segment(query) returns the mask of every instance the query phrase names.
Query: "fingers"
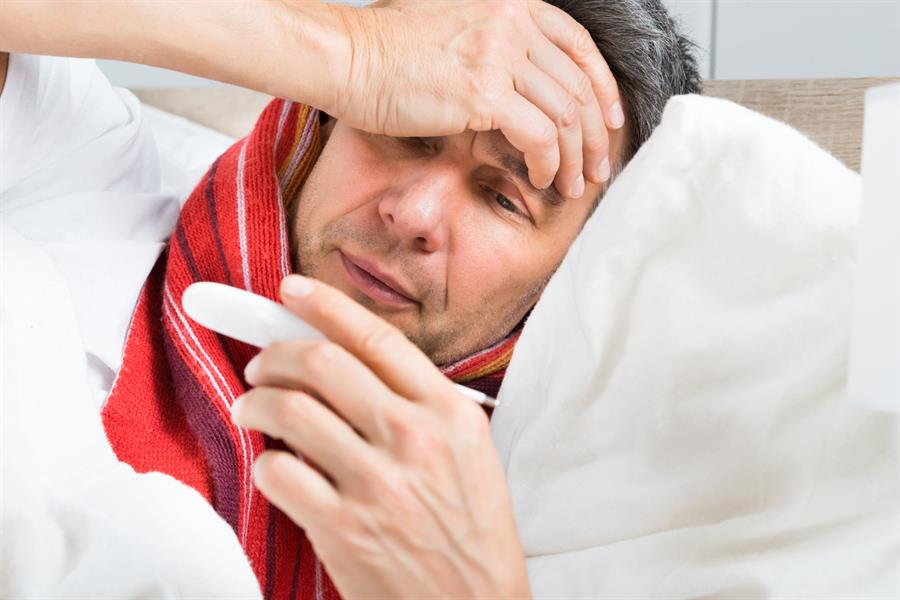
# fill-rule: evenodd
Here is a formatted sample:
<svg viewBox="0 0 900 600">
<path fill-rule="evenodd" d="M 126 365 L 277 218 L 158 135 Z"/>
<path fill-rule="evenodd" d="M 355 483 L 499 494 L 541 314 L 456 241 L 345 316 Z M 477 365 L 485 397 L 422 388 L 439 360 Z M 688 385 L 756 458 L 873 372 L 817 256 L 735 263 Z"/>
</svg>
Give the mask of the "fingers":
<svg viewBox="0 0 900 600">
<path fill-rule="evenodd" d="M 529 176 L 530 183 L 539 189 L 547 188 L 554 180 L 560 164 L 560 152 L 558 142 L 557 126 L 542 110 L 517 92 L 512 91 L 498 103 L 503 106 L 503 111 L 498 115 L 496 126 L 510 143 L 514 147 L 523 153 Z"/>
<path fill-rule="evenodd" d="M 620 129 L 625 121 L 617 84 L 609 67 L 587 30 L 561 9 L 543 2 L 534 2 L 530 5 L 532 18 L 547 39 L 566 53 L 591 80 L 595 96 L 604 112 L 606 125 L 611 129 Z"/>
<path fill-rule="evenodd" d="M 379 435 L 381 425 L 379 415 L 383 413 L 385 404 L 395 399 L 394 394 L 362 362 L 336 343 L 328 341 L 293 341 L 277 343 L 262 351 L 248 364 L 245 374 L 246 381 L 254 386 L 267 386 L 291 389 L 307 389 L 326 399 L 336 412 L 369 439 Z M 305 406 L 294 407 L 287 406 L 288 412 Z"/>
<path fill-rule="evenodd" d="M 451 383 L 418 348 L 397 329 L 363 307 L 341 292 L 321 282 L 297 275 L 291 275 L 282 280 L 281 297 L 285 306 L 361 361 L 373 374 L 398 395 L 414 401 L 439 402 L 458 400 Z"/>
<path fill-rule="evenodd" d="M 602 183 L 609 178 L 609 141 L 603 114 L 595 96 L 591 80 L 565 53 L 552 43 L 546 42 L 529 51 L 529 59 L 546 78 L 551 78 L 559 85 L 555 87 L 578 104 L 581 129 L 582 145 L 575 148 L 579 159 L 583 158 L 583 172 L 585 177 L 595 183 Z M 572 162 L 561 141 L 561 172 Z M 582 169 L 578 169 L 573 176 L 582 174 Z M 546 83 L 540 83 L 545 89 L 551 87 Z M 573 197 L 581 197 L 581 193 L 567 196 Z M 559 176 L 556 187 L 560 186 Z"/>
<path fill-rule="evenodd" d="M 581 197 L 584 191 L 584 180 L 582 176 L 582 117 L 581 104 L 542 70 L 532 66 L 518 70 L 516 74 L 515 87 L 520 94 L 526 97 L 553 120 L 557 126 L 560 163 L 555 179 L 556 188 L 566 197 L 575 198 Z"/>
<path fill-rule="evenodd" d="M 256 486 L 271 502 L 302 528 L 309 529 L 319 522 L 325 524 L 333 522 L 332 517 L 341 506 L 340 497 L 332 485 L 321 473 L 288 452 L 269 450 L 260 455 L 254 463 L 253 475 Z"/>
<path fill-rule="evenodd" d="M 577 198 L 583 195 L 585 178 L 595 183 L 603 183 L 609 179 L 611 172 L 607 127 L 617 129 L 623 126 L 625 120 L 615 79 L 588 31 L 561 9 L 539 2 L 529 5 L 531 17 L 536 27 L 536 34 L 528 52 L 528 58 L 534 69 L 525 66 L 514 70 L 514 85 L 523 102 L 512 99 L 503 103 L 504 117 L 500 128 L 514 146 L 524 153 L 532 182 L 537 187 L 544 187 L 552 172 L 556 186 L 562 195 Z M 559 155 L 546 147 L 556 133 Z M 545 115 L 544 120 L 534 116 L 534 106 Z M 547 119 L 554 124 L 555 131 L 545 131 Z M 558 171 L 551 171 L 553 164 L 558 164 Z"/>
<path fill-rule="evenodd" d="M 320 467 L 340 485 L 351 486 L 358 482 L 360 470 L 359 462 L 374 460 L 372 448 L 344 421 L 316 399 L 300 391 L 258 386 L 244 394 L 233 411 L 233 420 L 236 425 L 262 432 L 274 438 L 282 440 L 291 448 Z"/>
</svg>

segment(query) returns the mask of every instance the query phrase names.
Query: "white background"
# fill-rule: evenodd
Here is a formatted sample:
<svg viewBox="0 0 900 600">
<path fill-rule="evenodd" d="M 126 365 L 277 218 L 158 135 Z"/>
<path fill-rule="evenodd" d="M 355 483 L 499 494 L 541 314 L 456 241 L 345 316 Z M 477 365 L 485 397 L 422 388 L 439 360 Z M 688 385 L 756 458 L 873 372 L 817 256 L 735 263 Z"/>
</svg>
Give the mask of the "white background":
<svg viewBox="0 0 900 600">
<path fill-rule="evenodd" d="M 664 0 L 699 46 L 703 76 L 715 79 L 747 79 L 900 76 L 900 0 Z M 101 60 L 101 66 L 115 84 L 130 87 L 183 87 L 221 84 L 160 69 Z M 361 4 L 365 0 L 345 0 L 349 3 Z"/>
</svg>

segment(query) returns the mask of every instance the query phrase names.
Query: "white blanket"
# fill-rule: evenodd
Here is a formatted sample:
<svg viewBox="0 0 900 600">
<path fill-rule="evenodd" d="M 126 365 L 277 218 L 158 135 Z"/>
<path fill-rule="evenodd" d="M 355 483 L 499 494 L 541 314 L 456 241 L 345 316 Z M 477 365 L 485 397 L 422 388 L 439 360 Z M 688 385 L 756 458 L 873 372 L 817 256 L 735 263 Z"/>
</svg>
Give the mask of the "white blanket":
<svg viewBox="0 0 900 600">
<path fill-rule="evenodd" d="M 177 216 L 178 203 L 161 189 L 159 158 L 143 122 L 139 103 L 131 94 L 113 89 L 90 60 L 12 55 L 5 89 L 0 97 L 0 598 L 46 600 L 52 598 L 260 598 L 259 586 L 234 532 L 196 491 L 159 472 L 140 475 L 118 461 L 105 436 L 98 408 L 103 398 L 103 370 L 120 362 L 121 344 L 138 292 Z"/>
<path fill-rule="evenodd" d="M 118 460 L 108 443 L 88 384 L 84 354 L 72 300 L 64 280 L 46 253 L 0 221 L 0 368 L 0 436 L 2 508 L 0 512 L 0 598 L 58 598 L 259 598 L 258 584 L 231 529 L 196 491 L 165 475 L 154 473 L 139 475 Z"/>
<path fill-rule="evenodd" d="M 527 324 L 508 371 L 491 427 L 506 466 L 534 593 L 541 597 L 646 598 L 897 598 L 899 546 L 897 418 L 852 406 L 844 398 L 859 186 L 859 177 L 792 129 L 733 104 L 699 96 L 671 100 L 661 125 L 612 187 L 550 283 Z"/>
</svg>

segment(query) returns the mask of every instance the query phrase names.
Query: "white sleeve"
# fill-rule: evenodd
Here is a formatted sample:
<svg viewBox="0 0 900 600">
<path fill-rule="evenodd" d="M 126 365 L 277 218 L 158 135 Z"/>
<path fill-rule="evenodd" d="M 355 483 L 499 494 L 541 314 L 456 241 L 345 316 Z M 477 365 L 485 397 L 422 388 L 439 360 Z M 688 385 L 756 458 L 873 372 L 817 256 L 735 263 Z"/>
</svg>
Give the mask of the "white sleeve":
<svg viewBox="0 0 900 600">
<path fill-rule="evenodd" d="M 159 161 L 154 143 L 142 123 L 139 102 L 128 92 L 113 87 L 92 60 L 15 54 L 11 54 L 5 87 L 0 97 L 0 208 L 4 213 L 21 206 L 79 192 L 112 191 L 135 193 L 158 193 L 160 189 Z"/>
<path fill-rule="evenodd" d="M 11 54 L 5 90 L 0 97 L 0 220 L 49 254 L 67 282 L 76 311 L 83 343 L 91 365 L 89 373 L 98 406 L 102 405 L 121 360 L 122 345 L 132 311 L 143 282 L 164 247 L 179 214 L 179 199 L 163 190 L 157 146 L 144 119 L 141 105 L 131 92 L 113 87 L 93 60 Z"/>
</svg>

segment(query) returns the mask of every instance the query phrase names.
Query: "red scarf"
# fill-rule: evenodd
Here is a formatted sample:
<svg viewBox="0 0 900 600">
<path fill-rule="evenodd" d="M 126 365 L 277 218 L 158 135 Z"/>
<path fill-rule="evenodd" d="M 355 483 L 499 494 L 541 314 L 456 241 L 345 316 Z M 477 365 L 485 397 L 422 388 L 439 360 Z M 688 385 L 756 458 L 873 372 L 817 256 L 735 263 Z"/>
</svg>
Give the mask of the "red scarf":
<svg viewBox="0 0 900 600">
<path fill-rule="evenodd" d="M 231 425 L 230 404 L 247 389 L 242 370 L 258 349 L 211 332 L 185 316 L 179 301 L 186 287 L 196 281 L 223 282 L 276 300 L 280 280 L 291 272 L 291 262 L 284 200 L 294 199 L 320 151 L 318 110 L 276 99 L 262 113 L 251 135 L 236 143 L 213 164 L 185 204 L 168 247 L 152 271 L 140 295 L 125 342 L 123 362 L 102 415 L 108 437 L 118 457 L 139 472 L 162 471 L 197 489 L 233 528 L 252 565 L 265 598 L 322 600 L 339 596 L 302 531 L 261 495 L 252 482 L 251 467 L 255 457 L 275 443 L 261 434 Z M 442 369 L 448 377 L 495 396 L 518 336 L 517 331 L 494 346 Z"/>
</svg>

